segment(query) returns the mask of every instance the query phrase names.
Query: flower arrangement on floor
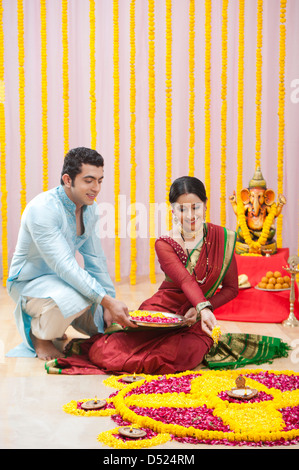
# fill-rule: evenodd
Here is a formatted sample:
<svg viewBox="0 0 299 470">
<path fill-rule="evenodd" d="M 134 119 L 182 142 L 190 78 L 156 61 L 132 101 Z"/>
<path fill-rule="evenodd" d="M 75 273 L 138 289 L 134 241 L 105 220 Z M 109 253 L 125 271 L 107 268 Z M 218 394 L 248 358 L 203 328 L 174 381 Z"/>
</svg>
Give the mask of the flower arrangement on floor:
<svg viewBox="0 0 299 470">
<path fill-rule="evenodd" d="M 105 445 L 116 448 L 144 448 L 164 443 L 172 439 L 189 444 L 219 444 L 231 446 L 272 446 L 297 444 L 299 440 L 299 374 L 292 371 L 282 371 L 255 369 L 244 369 L 236 371 L 188 371 L 176 374 L 150 376 L 141 373 L 136 380 L 129 384 L 125 381 L 129 375 L 112 376 L 105 380 L 103 384 L 119 389 L 106 400 L 106 406 L 100 410 L 90 411 L 82 411 L 82 403 L 87 400 L 72 401 L 63 407 L 64 412 L 79 416 L 110 416 L 117 425 L 114 429 L 100 433 L 97 437 L 98 441 Z M 258 391 L 254 397 L 243 400 L 232 398 L 227 392 L 233 388 L 240 373 L 246 380 L 246 385 Z M 118 430 L 124 426 L 133 427 L 144 431 L 144 436 L 136 439 L 125 437 Z"/>
</svg>

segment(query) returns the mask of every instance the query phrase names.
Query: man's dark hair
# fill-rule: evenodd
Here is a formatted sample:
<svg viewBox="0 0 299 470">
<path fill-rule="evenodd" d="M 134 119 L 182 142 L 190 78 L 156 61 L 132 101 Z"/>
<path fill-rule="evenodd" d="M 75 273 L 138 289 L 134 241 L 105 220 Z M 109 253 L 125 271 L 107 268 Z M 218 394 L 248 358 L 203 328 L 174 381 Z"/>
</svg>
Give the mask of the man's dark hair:
<svg viewBox="0 0 299 470">
<path fill-rule="evenodd" d="M 82 164 L 88 164 L 93 165 L 97 167 L 104 167 L 104 162 L 103 157 L 95 150 L 83 147 L 79 147 L 70 150 L 65 156 L 64 161 L 63 168 L 61 174 L 61 184 L 64 185 L 62 178 L 63 174 L 68 174 L 72 181 L 72 186 L 76 177 L 81 172 Z"/>
</svg>

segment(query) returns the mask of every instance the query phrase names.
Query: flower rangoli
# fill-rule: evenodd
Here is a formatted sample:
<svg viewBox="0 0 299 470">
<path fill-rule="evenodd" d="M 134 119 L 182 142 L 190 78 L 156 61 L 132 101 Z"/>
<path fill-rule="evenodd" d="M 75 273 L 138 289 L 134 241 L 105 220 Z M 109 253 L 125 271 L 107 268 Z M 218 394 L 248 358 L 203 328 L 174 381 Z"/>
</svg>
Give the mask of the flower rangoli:
<svg viewBox="0 0 299 470">
<path fill-rule="evenodd" d="M 119 389 L 107 399 L 107 405 L 103 410 L 85 412 L 81 407 L 83 400 L 79 402 L 73 401 L 64 406 L 65 412 L 84 416 L 98 416 L 109 415 L 120 426 L 133 426 L 146 431 L 146 436 L 135 440 L 121 436 L 118 432 L 118 427 L 98 435 L 98 441 L 105 445 L 121 448 L 140 448 L 160 444 L 172 439 L 182 442 L 196 444 L 253 445 L 286 445 L 299 443 L 299 374 L 291 371 L 272 371 L 245 369 L 236 371 L 202 371 L 158 376 L 138 375 L 145 378 L 129 385 L 122 380 L 126 375 L 110 377 L 103 382 L 107 385 Z M 251 399 L 243 400 L 232 398 L 226 393 L 235 386 L 236 379 L 241 373 L 246 379 L 246 385 L 258 391 L 257 395 Z"/>
</svg>

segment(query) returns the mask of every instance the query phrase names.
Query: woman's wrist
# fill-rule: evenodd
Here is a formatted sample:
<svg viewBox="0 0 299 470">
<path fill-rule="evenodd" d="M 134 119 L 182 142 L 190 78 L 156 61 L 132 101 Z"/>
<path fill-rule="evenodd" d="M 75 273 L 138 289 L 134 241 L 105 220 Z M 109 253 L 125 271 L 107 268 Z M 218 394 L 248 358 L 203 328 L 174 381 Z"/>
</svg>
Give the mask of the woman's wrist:
<svg viewBox="0 0 299 470">
<path fill-rule="evenodd" d="M 197 320 L 198 322 L 201 318 L 201 311 L 206 308 L 210 309 L 211 311 L 213 310 L 212 307 L 211 303 L 209 301 L 205 301 L 205 302 L 198 303 L 196 306 L 197 316 Z"/>
<path fill-rule="evenodd" d="M 210 308 L 208 309 L 213 310 L 212 305 L 209 301 L 206 301 L 199 303 L 196 305 L 196 309 L 199 314 L 204 308 Z"/>
</svg>

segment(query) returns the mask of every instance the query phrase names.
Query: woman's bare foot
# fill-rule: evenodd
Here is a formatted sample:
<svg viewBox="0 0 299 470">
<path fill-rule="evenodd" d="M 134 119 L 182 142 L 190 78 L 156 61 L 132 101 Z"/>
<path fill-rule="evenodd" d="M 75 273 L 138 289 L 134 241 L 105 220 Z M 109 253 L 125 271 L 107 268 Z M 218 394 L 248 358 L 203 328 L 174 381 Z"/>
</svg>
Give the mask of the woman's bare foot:
<svg viewBox="0 0 299 470">
<path fill-rule="evenodd" d="M 42 340 L 37 338 L 33 335 L 31 331 L 30 330 L 30 335 L 34 348 L 39 359 L 46 361 L 62 357 L 64 357 L 63 353 L 56 348 L 51 340 Z"/>
</svg>

